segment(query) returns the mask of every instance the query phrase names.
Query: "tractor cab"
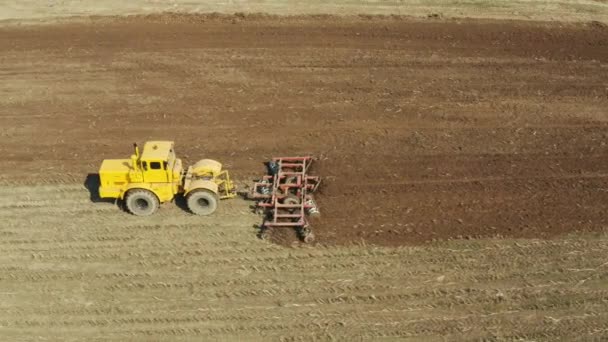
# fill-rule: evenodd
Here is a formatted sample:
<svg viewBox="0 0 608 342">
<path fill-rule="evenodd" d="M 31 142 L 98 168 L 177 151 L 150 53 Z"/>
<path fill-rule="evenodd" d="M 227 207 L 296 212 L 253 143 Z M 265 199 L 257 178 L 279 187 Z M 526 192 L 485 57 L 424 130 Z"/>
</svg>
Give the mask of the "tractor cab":
<svg viewBox="0 0 608 342">
<path fill-rule="evenodd" d="M 135 145 L 135 153 L 132 157 L 135 172 L 139 171 L 143 182 L 152 183 L 171 183 L 179 179 L 181 172 L 181 161 L 175 157 L 174 144 L 172 141 L 150 141 L 145 143 L 141 155 L 137 145 Z"/>
</svg>

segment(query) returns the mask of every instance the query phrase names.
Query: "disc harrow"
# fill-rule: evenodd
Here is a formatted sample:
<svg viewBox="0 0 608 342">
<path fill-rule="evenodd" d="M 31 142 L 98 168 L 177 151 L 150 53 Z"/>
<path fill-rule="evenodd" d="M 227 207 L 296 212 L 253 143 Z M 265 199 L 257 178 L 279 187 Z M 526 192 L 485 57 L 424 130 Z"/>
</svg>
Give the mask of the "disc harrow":
<svg viewBox="0 0 608 342">
<path fill-rule="evenodd" d="M 313 195 L 320 183 L 320 177 L 308 175 L 308 172 L 313 160 L 309 155 L 305 157 L 277 157 L 267 163 L 268 174 L 254 184 L 252 191 L 252 198 L 257 201 L 256 210 L 264 214 L 264 220 L 260 233 L 262 238 L 266 237 L 269 231 L 275 228 L 292 228 L 297 230 L 301 238 L 306 242 L 311 242 L 315 239 L 310 226 L 309 217 L 316 217 L 320 215 L 318 207 Z"/>
</svg>

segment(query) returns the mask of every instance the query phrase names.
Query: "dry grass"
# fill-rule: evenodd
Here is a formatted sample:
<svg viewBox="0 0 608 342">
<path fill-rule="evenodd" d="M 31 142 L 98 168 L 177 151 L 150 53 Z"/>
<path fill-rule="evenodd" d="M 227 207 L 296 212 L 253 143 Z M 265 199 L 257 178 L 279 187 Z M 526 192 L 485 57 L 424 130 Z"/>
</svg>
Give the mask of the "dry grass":
<svg viewBox="0 0 608 342">
<path fill-rule="evenodd" d="M 146 0 L 121 1 L 115 0 L 96 1 L 92 0 L 78 1 L 38 0 L 11 0 L 0 3 L 0 20 L 35 21 L 74 16 L 142 14 L 164 12 L 205 13 L 214 12 L 226 13 L 245 12 L 258 12 L 285 15 L 316 14 L 333 14 L 338 15 L 353 14 L 402 15 L 417 17 L 477 18 L 572 21 L 593 21 L 608 22 L 608 5 L 605 1 L 579 0 L 548 1 L 544 0 L 450 0 L 366 1 L 325 1 L 317 0 L 302 2 L 291 2 L 282 0 L 249 2 L 243 1 L 202 1 L 180 0 L 170 2 Z"/>
<path fill-rule="evenodd" d="M 329 248 L 319 247 L 283 248 L 255 239 L 253 227 L 259 218 L 248 213 L 248 203 L 238 200 L 224 203 L 220 214 L 204 221 L 169 205 L 153 218 L 134 218 L 119 211 L 111 204 L 89 202 L 87 190 L 75 185 L 49 185 L 41 187 L 0 187 L 0 259 L 2 263 L 1 282 L 0 339 L 13 341 L 37 339 L 62 340 L 200 340 L 206 338 L 230 340 L 364 340 L 414 338 L 463 340 L 467 339 L 586 340 L 608 338 L 608 237 L 604 234 L 548 240 L 501 240 L 445 242 L 426 247 L 382 248 L 372 247 Z"/>
</svg>

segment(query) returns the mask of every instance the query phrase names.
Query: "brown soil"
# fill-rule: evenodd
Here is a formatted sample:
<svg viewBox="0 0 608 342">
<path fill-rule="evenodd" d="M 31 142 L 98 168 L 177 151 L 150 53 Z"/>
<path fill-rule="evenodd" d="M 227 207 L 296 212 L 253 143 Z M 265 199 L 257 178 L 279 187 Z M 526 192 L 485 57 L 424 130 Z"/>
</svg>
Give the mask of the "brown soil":
<svg viewBox="0 0 608 342">
<path fill-rule="evenodd" d="M 606 227 L 608 150 L 608 29 L 598 25 L 476 21 L 412 21 L 397 19 L 305 17 L 286 19 L 257 17 L 157 16 L 122 19 L 96 19 L 90 24 L 0 28 L 0 135 L 0 148 L 3 152 L 0 181 L 5 184 L 44 183 L 72 183 L 95 171 L 103 158 L 129 156 L 131 143 L 154 139 L 173 139 L 187 162 L 204 157 L 219 159 L 243 182 L 263 173 L 263 161 L 278 155 L 311 154 L 319 158 L 314 172 L 325 179 L 318 197 L 323 217 L 314 227 L 319 241 L 325 244 L 367 243 L 396 245 L 450 238 L 475 238 L 484 236 L 547 237 L 570 231 L 598 231 Z"/>
</svg>

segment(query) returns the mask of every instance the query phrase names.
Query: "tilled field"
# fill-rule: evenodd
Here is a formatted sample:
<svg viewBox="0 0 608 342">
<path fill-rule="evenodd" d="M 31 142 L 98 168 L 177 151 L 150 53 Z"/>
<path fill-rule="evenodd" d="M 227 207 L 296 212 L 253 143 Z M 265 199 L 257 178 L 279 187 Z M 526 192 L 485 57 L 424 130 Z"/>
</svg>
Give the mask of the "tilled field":
<svg viewBox="0 0 608 342">
<path fill-rule="evenodd" d="M 418 21 L 395 18 L 366 18 L 162 15 L 147 17 L 90 19 L 90 23 L 0 28 L 0 149 L 5 160 L 0 164 L 0 335 L 9 339 L 124 340 L 225 338 L 311 340 L 423 337 L 469 338 L 582 339 L 606 337 L 606 209 L 608 205 L 608 30 L 603 24 L 560 24 L 478 21 Z M 170 204 L 152 218 L 133 218 L 111 204 L 93 202 L 83 183 L 104 158 L 129 157 L 132 143 L 171 138 L 187 164 L 204 157 L 221 160 L 243 185 L 265 172 L 262 162 L 276 155 L 312 154 L 319 159 L 313 171 L 325 180 L 318 197 L 323 217 L 314 227 L 319 246 L 292 249 L 255 239 L 259 219 L 242 199 L 224 202 L 218 215 L 201 220 Z M 274 240 L 291 246 L 294 235 L 277 233 Z M 505 237 L 501 240 L 448 241 L 444 240 Z M 586 235 L 567 235 L 582 230 Z"/>
<path fill-rule="evenodd" d="M 190 161 L 205 157 L 221 160 L 242 182 L 264 173 L 262 162 L 276 155 L 311 154 L 319 158 L 317 173 L 326 179 L 320 202 L 325 218 L 316 226 L 319 240 L 333 245 L 363 240 L 380 245 L 396 245 L 441 239 L 490 236 L 545 237 L 574 230 L 597 231 L 606 226 L 608 136 L 608 29 L 601 24 L 552 24 L 476 21 L 408 21 L 399 19 L 310 17 L 176 16 L 169 15 L 123 19 L 94 19 L 92 24 L 69 24 L 0 29 L 0 47 L 2 150 L 6 151 L 1 173 L 2 183 L 81 183 L 88 172 L 95 172 L 102 158 L 129 156 L 132 142 L 153 139 L 173 139 L 180 154 Z"/>
</svg>

